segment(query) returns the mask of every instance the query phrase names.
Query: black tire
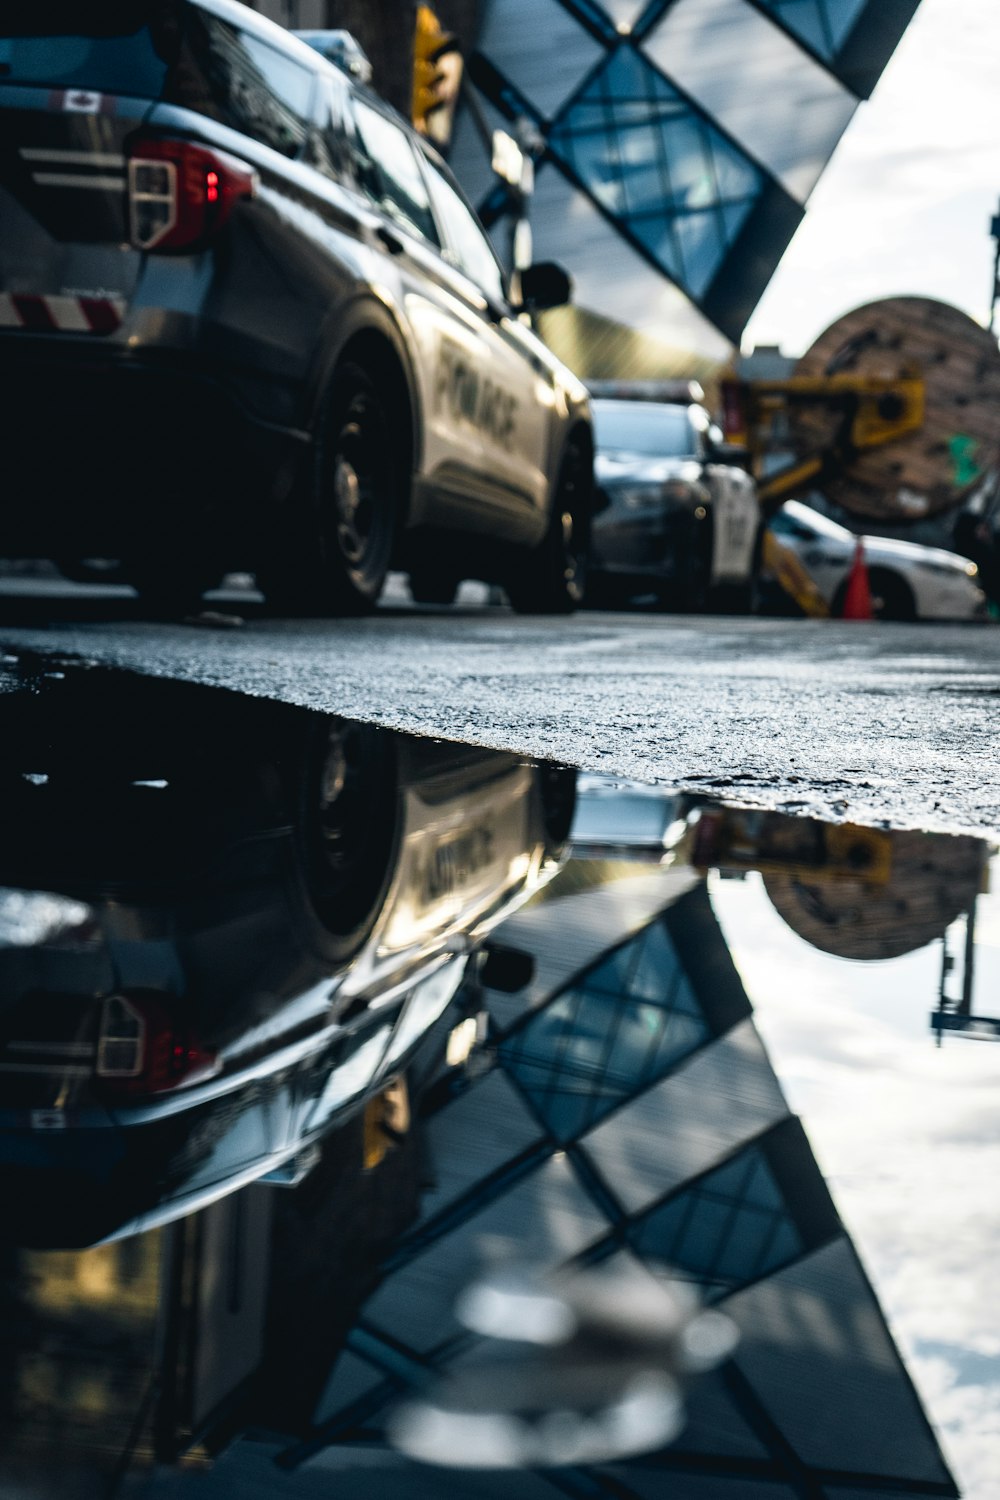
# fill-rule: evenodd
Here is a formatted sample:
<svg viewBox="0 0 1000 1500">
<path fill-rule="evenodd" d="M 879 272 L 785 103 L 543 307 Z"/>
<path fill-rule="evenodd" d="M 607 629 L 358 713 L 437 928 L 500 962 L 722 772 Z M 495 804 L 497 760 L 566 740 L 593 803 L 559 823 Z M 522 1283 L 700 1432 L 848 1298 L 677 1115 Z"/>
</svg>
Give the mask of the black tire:
<svg viewBox="0 0 1000 1500">
<path fill-rule="evenodd" d="M 121 560 L 102 558 L 55 558 L 53 563 L 62 576 L 71 581 L 87 584 L 119 584 L 128 582 Z"/>
<path fill-rule="evenodd" d="M 711 590 L 710 603 L 713 611 L 722 614 L 757 614 L 762 608 L 762 593 L 760 577 L 762 562 L 764 529 L 761 525 L 756 534 L 749 575 L 743 581 L 718 585 Z"/>
<path fill-rule="evenodd" d="M 908 622 L 917 619 L 916 603 L 912 590 L 904 578 L 890 570 L 876 568 L 869 571 L 869 586 L 872 604 L 873 617 L 878 620 Z M 838 586 L 833 599 L 832 613 L 835 618 L 842 618 L 847 589 L 846 577 Z"/>
<path fill-rule="evenodd" d="M 628 587 L 623 585 L 621 580 L 610 575 L 588 570 L 585 595 L 581 607 L 605 610 L 620 609 L 628 602 L 630 595 Z"/>
<path fill-rule="evenodd" d="M 670 612 L 705 613 L 709 610 L 711 573 L 714 541 L 711 516 L 707 514 L 701 517 L 692 516 L 683 546 L 677 560 L 677 569 L 673 577 L 666 581 L 658 591 L 660 607 Z"/>
<path fill-rule="evenodd" d="M 452 574 L 429 566 L 414 569 L 409 575 L 408 583 L 411 596 L 416 603 L 441 606 L 454 604 L 460 581 Z"/>
<path fill-rule="evenodd" d="M 872 569 L 869 578 L 873 609 L 876 619 L 895 621 L 914 621 L 917 616 L 915 599 L 909 584 L 899 575 L 888 570 Z"/>
<path fill-rule="evenodd" d="M 294 614 L 355 615 L 371 611 L 381 594 L 392 554 L 400 490 L 400 478 L 390 415 L 372 378 L 362 366 L 348 361 L 335 372 L 324 405 L 307 488 L 287 530 L 276 541 L 271 558 L 258 567 L 257 582 L 270 603 Z"/>
<path fill-rule="evenodd" d="M 222 569 L 207 564 L 200 566 L 188 560 L 170 559 L 168 555 L 160 560 L 144 559 L 126 565 L 126 578 L 138 595 L 142 608 L 156 619 L 174 618 L 196 613 L 201 609 L 204 594 L 219 583 Z"/>
<path fill-rule="evenodd" d="M 585 594 L 591 530 L 593 481 L 591 452 L 586 443 L 578 438 L 570 440 L 564 453 L 552 497 L 548 529 L 541 545 L 519 558 L 506 584 L 506 590 L 512 606 L 518 613 L 569 614 L 582 603 Z"/>
</svg>

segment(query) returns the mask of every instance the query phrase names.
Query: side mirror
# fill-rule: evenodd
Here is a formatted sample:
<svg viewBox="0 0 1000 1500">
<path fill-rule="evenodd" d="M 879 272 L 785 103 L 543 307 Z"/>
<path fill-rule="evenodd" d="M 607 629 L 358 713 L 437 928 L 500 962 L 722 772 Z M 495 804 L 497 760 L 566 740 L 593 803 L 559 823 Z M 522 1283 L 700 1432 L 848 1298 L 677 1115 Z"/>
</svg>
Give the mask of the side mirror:
<svg viewBox="0 0 1000 1500">
<path fill-rule="evenodd" d="M 711 444 L 708 448 L 707 453 L 708 461 L 746 469 L 750 468 L 750 452 L 748 448 L 742 445 L 725 442 Z"/>
<path fill-rule="evenodd" d="M 558 264 L 551 262 L 538 262 L 519 272 L 522 304 L 523 310 L 534 312 L 565 305 L 572 300 L 572 281 L 567 272 Z"/>
<path fill-rule="evenodd" d="M 535 960 L 531 953 L 505 945 L 491 943 L 486 947 L 479 971 L 480 982 L 487 988 L 510 994 L 517 993 L 531 983 L 535 972 Z"/>
</svg>

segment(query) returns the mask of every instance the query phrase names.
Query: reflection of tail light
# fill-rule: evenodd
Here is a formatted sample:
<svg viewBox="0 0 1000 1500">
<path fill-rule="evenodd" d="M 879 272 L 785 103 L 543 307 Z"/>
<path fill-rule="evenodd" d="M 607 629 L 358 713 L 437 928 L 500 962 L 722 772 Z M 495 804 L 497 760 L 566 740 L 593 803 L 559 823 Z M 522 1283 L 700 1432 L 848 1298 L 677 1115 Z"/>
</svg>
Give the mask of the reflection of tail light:
<svg viewBox="0 0 1000 1500">
<path fill-rule="evenodd" d="M 132 141 L 129 152 L 128 183 L 131 242 L 137 249 L 163 251 L 192 251 L 202 247 L 224 224 L 237 200 L 257 195 L 258 175 L 249 165 L 223 152 L 211 150 L 188 141 L 151 137 Z"/>
<path fill-rule="evenodd" d="M 111 1092 L 131 1095 L 163 1093 L 197 1081 L 212 1074 L 218 1065 L 215 1054 L 200 1047 L 187 1026 L 175 1017 L 159 995 L 131 992 L 128 996 L 114 995 L 104 999 L 97 1047 L 95 1071 L 98 1080 Z"/>
</svg>

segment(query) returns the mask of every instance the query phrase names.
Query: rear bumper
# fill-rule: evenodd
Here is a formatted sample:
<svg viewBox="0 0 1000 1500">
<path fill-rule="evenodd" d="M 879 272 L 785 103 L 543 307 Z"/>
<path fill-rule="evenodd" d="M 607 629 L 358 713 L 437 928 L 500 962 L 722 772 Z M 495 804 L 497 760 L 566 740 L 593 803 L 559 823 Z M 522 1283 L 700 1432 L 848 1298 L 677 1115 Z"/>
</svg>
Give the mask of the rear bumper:
<svg viewBox="0 0 1000 1500">
<path fill-rule="evenodd" d="M 264 421 L 251 410 L 241 391 L 242 377 L 198 358 L 174 354 L 133 356 L 126 350 L 14 334 L 0 334 L 0 440 L 4 457 L 4 505 L 0 517 L 0 556 L 123 556 L 188 540 L 223 548 L 228 567 L 251 562 L 261 523 L 290 490 L 309 440 L 304 432 Z"/>
</svg>

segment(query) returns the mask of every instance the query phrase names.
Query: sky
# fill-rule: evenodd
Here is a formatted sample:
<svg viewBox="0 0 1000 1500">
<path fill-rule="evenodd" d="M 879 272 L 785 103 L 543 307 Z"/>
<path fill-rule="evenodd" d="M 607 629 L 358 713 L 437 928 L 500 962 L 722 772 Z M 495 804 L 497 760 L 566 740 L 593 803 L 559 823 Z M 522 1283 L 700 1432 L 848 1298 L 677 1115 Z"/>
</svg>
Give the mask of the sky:
<svg viewBox="0 0 1000 1500">
<path fill-rule="evenodd" d="M 1000 199 L 1000 3 L 996 0 L 923 0 L 870 101 L 861 104 L 809 202 L 805 218 L 745 332 L 743 345 L 778 344 L 789 354 L 800 355 L 835 318 L 854 307 L 884 296 L 915 294 L 933 297 L 956 305 L 981 322 L 987 323 L 994 245 L 988 229 Z"/>
<path fill-rule="evenodd" d="M 940 982 L 940 942 L 893 960 L 862 963 L 831 957 L 812 948 L 789 929 L 771 905 L 758 875 L 741 882 L 713 881 L 713 904 L 755 1009 L 754 1017 L 791 1108 L 800 1115 L 828 1185 L 876 1289 L 896 1341 L 941 1439 L 965 1500 L 995 1500 L 1000 1469 L 1000 1299 L 996 1295 L 996 1260 L 1000 1234 L 1000 1104 L 1000 1046 L 952 1038 L 936 1049 L 928 1025 Z M 1000 864 L 993 862 L 989 895 L 979 898 L 975 1013 L 994 1014 L 1000 963 Z"/>
</svg>

